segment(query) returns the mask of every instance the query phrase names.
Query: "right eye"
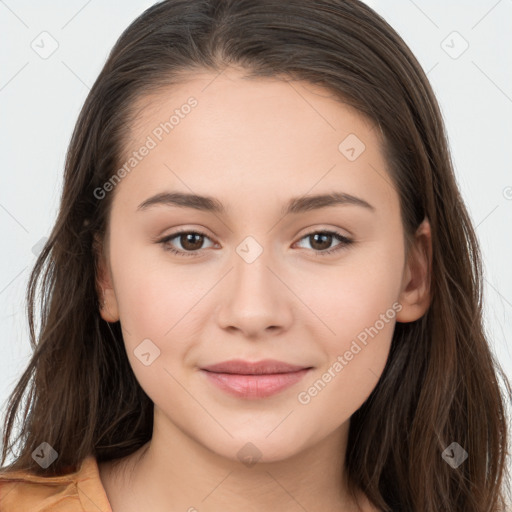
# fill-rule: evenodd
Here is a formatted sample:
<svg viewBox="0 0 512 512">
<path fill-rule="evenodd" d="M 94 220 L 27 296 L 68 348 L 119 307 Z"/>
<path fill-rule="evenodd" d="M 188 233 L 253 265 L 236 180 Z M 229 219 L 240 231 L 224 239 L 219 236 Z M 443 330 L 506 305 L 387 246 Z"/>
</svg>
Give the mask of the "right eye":
<svg viewBox="0 0 512 512">
<path fill-rule="evenodd" d="M 164 249 L 165 250 L 180 256 L 196 256 L 198 251 L 202 247 L 194 247 L 194 245 L 202 245 L 202 240 L 209 237 L 205 234 L 201 232 L 193 230 L 180 230 L 165 237 L 157 242 L 163 245 Z M 169 243 L 176 238 L 179 240 L 183 248 L 181 249 L 176 249 Z"/>
</svg>

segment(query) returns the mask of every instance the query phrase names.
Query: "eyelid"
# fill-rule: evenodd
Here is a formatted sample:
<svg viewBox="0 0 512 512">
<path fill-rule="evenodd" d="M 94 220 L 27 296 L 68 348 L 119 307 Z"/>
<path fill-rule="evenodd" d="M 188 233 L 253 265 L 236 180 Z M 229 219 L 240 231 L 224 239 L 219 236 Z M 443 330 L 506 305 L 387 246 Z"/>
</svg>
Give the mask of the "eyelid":
<svg viewBox="0 0 512 512">
<path fill-rule="evenodd" d="M 180 228 L 176 231 L 175 231 L 156 240 L 156 242 L 164 245 L 174 239 L 179 237 L 182 234 L 189 234 L 191 233 L 199 235 L 212 241 L 214 245 L 218 245 L 213 238 L 206 233 L 200 229 Z M 200 249 L 196 251 L 190 251 L 176 250 L 177 253 L 184 254 L 194 255 L 204 251 L 204 249 Z M 172 252 L 175 252 L 171 249 L 166 249 Z"/>
<path fill-rule="evenodd" d="M 200 234 L 214 241 L 214 237 L 208 234 L 208 230 L 202 226 L 198 227 L 188 227 L 177 227 L 175 231 L 171 231 L 169 234 L 163 235 L 158 234 L 151 237 L 149 241 L 157 243 L 165 239 L 173 238 L 183 233 L 195 233 Z"/>
<path fill-rule="evenodd" d="M 313 234 L 319 232 L 331 232 L 336 233 L 346 238 L 351 239 L 355 237 L 348 230 L 336 226 L 325 224 L 314 224 L 307 227 L 300 231 L 297 237 L 301 239 L 305 236 Z"/>
<path fill-rule="evenodd" d="M 329 232 L 336 233 L 345 238 L 349 239 L 353 239 L 354 237 L 348 230 L 333 226 L 314 224 L 302 229 L 295 237 L 297 241 L 303 239 L 305 236 L 314 234 L 320 232 Z M 181 227 L 167 235 L 162 236 L 158 235 L 151 237 L 151 242 L 157 242 L 165 238 L 174 237 L 183 233 L 196 233 L 205 236 L 214 242 L 215 238 L 207 233 L 208 229 L 201 226 L 197 227 L 186 227 Z"/>
<path fill-rule="evenodd" d="M 356 242 L 351 235 L 347 236 L 340 232 L 339 228 L 325 228 L 319 227 L 317 228 L 309 227 L 307 232 L 301 235 L 294 244 L 298 243 L 307 238 L 316 234 L 327 234 L 334 237 L 339 243 L 332 248 L 318 251 L 313 249 L 307 251 L 312 253 L 316 256 L 326 256 L 340 252 Z M 170 244 L 170 241 L 182 234 L 188 234 L 192 233 L 210 239 L 215 245 L 217 242 L 207 234 L 198 229 L 183 227 L 155 241 L 164 246 L 164 250 L 179 256 L 190 257 L 201 257 L 205 249 L 199 249 L 195 251 L 185 251 L 180 249 L 176 249 L 172 247 L 166 249 L 166 244 Z"/>
</svg>

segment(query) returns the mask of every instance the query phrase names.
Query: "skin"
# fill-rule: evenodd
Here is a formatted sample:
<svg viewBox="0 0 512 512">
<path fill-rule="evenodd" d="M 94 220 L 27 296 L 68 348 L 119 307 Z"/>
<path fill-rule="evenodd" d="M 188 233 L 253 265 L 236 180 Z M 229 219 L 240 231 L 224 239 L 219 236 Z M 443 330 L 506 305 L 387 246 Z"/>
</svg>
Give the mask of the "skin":
<svg viewBox="0 0 512 512">
<path fill-rule="evenodd" d="M 362 405 L 376 385 L 387 361 L 395 322 L 411 322 L 421 317 L 429 307 L 428 267 L 432 252 L 429 221 L 423 221 L 407 259 L 398 197 L 380 150 L 380 132 L 358 113 L 336 99 L 325 89 L 306 83 L 269 79 L 243 79 L 240 70 L 229 68 L 219 75 L 196 73 L 184 84 L 172 86 L 140 101 L 141 115 L 132 128 L 130 149 L 138 149 L 155 128 L 193 95 L 199 103 L 115 188 L 108 235 L 100 259 L 98 285 L 107 303 L 100 313 L 107 322 L 121 321 L 127 353 L 137 380 L 155 405 L 153 440 L 122 461 L 119 471 L 108 462 L 100 464 L 100 475 L 114 512 L 187 510 L 192 511 L 248 510 L 252 511 L 375 510 L 361 492 L 359 509 L 347 491 L 343 464 L 351 415 Z M 253 361 L 270 358 L 314 368 L 302 381 L 270 398 L 251 400 L 230 396 L 207 381 L 199 367 L 235 358 Z M 350 347 L 357 335 L 376 322 L 395 303 L 402 307 L 307 405 L 298 401 L 298 393 L 309 389 Z M 213 196 L 223 203 L 228 211 L 222 215 L 182 207 L 159 205 L 140 212 L 136 207 L 147 198 L 165 190 Z M 334 191 L 349 193 L 370 203 L 376 210 L 346 204 L 282 216 L 280 211 L 290 198 Z M 207 234 L 193 241 L 190 257 L 173 255 L 156 241 L 180 228 Z M 328 256 L 317 254 L 341 243 L 335 238 L 322 244 L 307 234 L 334 230 L 356 242 Z M 367 146 L 357 159 L 350 161 L 337 147 L 352 132 Z M 247 263 L 235 250 L 249 234 L 264 250 L 252 263 Z M 146 367 L 133 351 L 147 337 L 160 349 L 160 355 Z M 249 468 L 236 454 L 249 442 L 258 448 L 261 459 Z M 177 236 L 167 245 L 186 252 L 187 239 Z"/>
</svg>

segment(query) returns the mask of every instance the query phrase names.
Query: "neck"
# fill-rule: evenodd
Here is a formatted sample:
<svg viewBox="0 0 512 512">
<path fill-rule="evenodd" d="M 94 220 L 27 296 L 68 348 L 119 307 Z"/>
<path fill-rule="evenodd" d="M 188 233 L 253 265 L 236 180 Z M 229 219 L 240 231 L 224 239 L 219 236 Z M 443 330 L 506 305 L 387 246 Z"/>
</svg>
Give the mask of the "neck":
<svg viewBox="0 0 512 512">
<path fill-rule="evenodd" d="M 221 456 L 184 434 L 176 425 L 161 421 L 155 406 L 155 419 L 152 439 L 137 451 L 121 460 L 115 468 L 108 462 L 102 465 L 99 472 L 114 512 L 127 512 L 146 509 L 156 512 L 173 510 L 196 511 L 250 510 L 254 512 L 265 512 L 269 510 L 330 510 L 342 512 L 353 512 L 370 509 L 358 507 L 347 491 L 344 463 L 349 421 L 320 442 L 283 460 L 259 462 L 257 449 L 246 443 L 231 459 Z M 364 495 L 359 494 L 360 504 L 368 505 Z"/>
</svg>

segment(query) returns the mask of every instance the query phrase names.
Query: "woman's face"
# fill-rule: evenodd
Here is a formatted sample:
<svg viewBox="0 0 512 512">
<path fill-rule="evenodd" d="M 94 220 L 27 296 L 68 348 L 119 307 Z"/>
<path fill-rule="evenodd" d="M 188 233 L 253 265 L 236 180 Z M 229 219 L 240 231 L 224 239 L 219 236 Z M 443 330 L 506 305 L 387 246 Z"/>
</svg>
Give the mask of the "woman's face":
<svg viewBox="0 0 512 512">
<path fill-rule="evenodd" d="M 180 431 L 217 454 L 234 459 L 253 449 L 262 462 L 283 459 L 326 438 L 346 423 L 374 389 L 385 365 L 396 320 L 410 321 L 411 309 L 401 301 L 409 276 L 398 199 L 379 148 L 379 133 L 358 114 L 333 98 L 326 90 L 301 82 L 288 83 L 274 79 L 243 79 L 241 74 L 228 70 L 220 75 L 197 74 L 184 84 L 164 90 L 141 103 L 141 116 L 132 131 L 124 169 L 97 194 L 114 194 L 106 251 L 108 266 L 103 285 L 108 303 L 101 315 L 109 321 L 121 320 L 127 353 L 137 380 L 155 405 L 158 430 Z M 310 370 L 286 376 L 217 376 L 202 369 L 235 358 L 251 362 L 272 359 Z M 340 201 L 312 200 L 316 196 L 336 195 Z M 166 204 L 166 194 L 183 194 Z M 342 201 L 344 193 L 356 199 Z M 346 244 L 334 234 L 353 241 Z M 172 237 L 180 230 L 188 234 Z M 150 201 L 160 194 L 161 202 Z M 275 385 L 287 383 L 280 391 Z"/>
</svg>

